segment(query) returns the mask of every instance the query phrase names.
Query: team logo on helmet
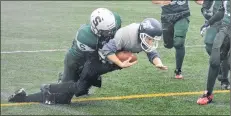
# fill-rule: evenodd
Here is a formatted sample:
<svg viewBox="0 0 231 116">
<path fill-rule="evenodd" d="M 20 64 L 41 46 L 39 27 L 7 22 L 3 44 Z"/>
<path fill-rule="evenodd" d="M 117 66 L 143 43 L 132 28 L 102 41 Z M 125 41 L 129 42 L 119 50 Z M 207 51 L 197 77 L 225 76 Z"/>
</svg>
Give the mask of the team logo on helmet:
<svg viewBox="0 0 231 116">
<path fill-rule="evenodd" d="M 154 27 L 152 26 L 150 21 L 148 20 L 144 22 L 143 21 L 143 25 L 142 23 L 144 29 L 154 29 Z"/>
</svg>

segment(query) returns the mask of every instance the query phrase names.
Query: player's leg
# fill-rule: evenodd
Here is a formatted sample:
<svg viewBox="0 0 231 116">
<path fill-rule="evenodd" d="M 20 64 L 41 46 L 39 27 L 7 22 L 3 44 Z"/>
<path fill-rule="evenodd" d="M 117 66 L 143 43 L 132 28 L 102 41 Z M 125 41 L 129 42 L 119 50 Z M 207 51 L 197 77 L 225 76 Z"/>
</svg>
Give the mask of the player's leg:
<svg viewBox="0 0 231 116">
<path fill-rule="evenodd" d="M 59 74 L 59 77 L 62 77 L 60 82 L 62 83 L 63 82 L 77 82 L 79 79 L 80 78 L 79 75 L 82 69 L 81 65 L 83 64 L 81 63 L 85 61 L 80 61 L 79 57 L 74 56 L 70 51 L 68 51 L 65 57 L 64 62 L 64 72 L 61 74 Z M 55 103 L 68 104 L 70 103 L 72 98 L 73 98 L 74 93 L 69 92 L 65 91 L 64 92 L 57 94 L 52 94 L 52 96 L 56 99 L 53 102 Z M 88 95 L 88 90 L 87 93 Z M 58 87 L 57 89 L 59 89 Z"/>
<path fill-rule="evenodd" d="M 80 74 L 83 67 L 84 61 L 85 63 L 84 59 L 80 59 L 79 57 L 73 55 L 70 50 L 66 53 L 64 61 L 64 72 L 59 74 L 59 77 L 61 77 L 61 82 L 65 82 L 72 81 L 76 82 L 79 78 L 78 74 L 79 75 Z"/>
<path fill-rule="evenodd" d="M 13 95 L 12 93 L 12 95 L 8 97 L 8 102 L 41 102 L 41 104 L 44 100 L 44 97 L 42 92 L 39 92 L 32 94 L 27 95 L 25 90 L 23 88 L 19 88 L 21 89 L 15 91 Z"/>
<path fill-rule="evenodd" d="M 14 92 L 14 94 L 8 97 L 8 102 L 35 102 L 46 103 L 47 99 L 47 97 L 53 97 L 48 99 L 48 100 L 52 99 L 52 103 L 69 104 L 71 101 L 72 96 L 73 98 L 74 93 L 72 94 L 68 93 L 64 92 L 66 93 L 55 94 L 51 94 L 42 90 L 40 91 L 42 92 L 38 92 L 33 94 L 26 95 L 26 93 L 24 89 L 22 88 Z"/>
<path fill-rule="evenodd" d="M 113 65 L 109 64 L 104 64 L 100 62 L 102 61 L 96 60 L 88 60 L 85 64 L 82 72 L 81 73 L 80 77 L 82 77 L 76 82 L 64 82 L 57 84 L 49 84 L 48 83 L 47 88 L 49 88 L 48 92 L 49 91 L 51 93 L 63 93 L 61 92 L 75 93 L 76 96 L 82 95 L 87 93 L 85 92 L 92 86 L 92 82 L 93 83 L 98 79 L 99 75 L 101 75 L 114 70 L 119 69 L 119 68 Z"/>
<path fill-rule="evenodd" d="M 189 25 L 189 17 L 185 18 L 184 18 L 177 21 L 174 26 L 174 34 L 173 45 L 176 51 L 175 57 L 176 61 L 176 63 L 175 78 L 180 79 L 184 78 L 183 77 L 181 73 L 182 69 L 182 66 L 185 54 L 185 40 Z"/>
<path fill-rule="evenodd" d="M 207 28 L 206 34 L 204 40 L 205 46 L 206 44 L 205 48 L 209 56 L 210 54 L 211 56 L 211 53 L 213 42 L 215 38 L 217 31 L 218 33 L 219 24 L 217 25 L 212 25 L 208 30 Z M 221 83 L 221 88 L 224 89 L 229 89 L 230 87 L 228 79 L 228 65 L 227 60 L 223 60 L 225 61 L 222 61 L 220 70 L 219 71 L 218 79 Z"/>
<path fill-rule="evenodd" d="M 170 49 L 173 47 L 173 41 L 174 29 L 174 25 L 171 23 L 167 22 L 163 20 L 161 21 L 163 30 L 163 35 L 164 47 Z"/>
<path fill-rule="evenodd" d="M 229 68 L 228 58 L 226 59 L 221 62 L 221 68 L 222 74 L 219 79 L 221 82 L 221 89 L 224 89 L 229 90 L 230 88 L 230 83 L 228 78 Z"/>
<path fill-rule="evenodd" d="M 216 79 L 216 78 L 218 75 L 220 67 L 221 61 L 225 59 L 227 56 L 227 55 L 229 48 L 229 43 L 225 42 L 227 38 L 226 39 L 226 34 L 227 28 L 223 27 L 225 28 L 221 28 L 218 33 L 217 33 L 214 41 L 212 50 L 210 60 L 210 64 L 208 74 L 207 83 L 207 87 L 206 91 L 201 98 L 198 99 L 197 103 L 201 105 L 203 105 L 207 104 L 211 102 L 213 98 L 213 96 L 212 94 Z"/>
<path fill-rule="evenodd" d="M 64 71 L 62 81 L 65 82 L 76 82 L 79 78 L 78 69 L 79 67 L 77 62 L 76 64 L 76 60 L 74 56 L 68 51 L 66 54 L 64 61 Z M 39 92 L 32 94 L 27 95 L 23 93 L 26 93 L 25 90 L 19 89 L 12 95 L 8 98 L 8 101 L 11 102 L 44 102 L 44 92 Z M 58 103 L 68 103 L 72 98 L 74 94 L 75 93 L 70 93 L 64 92 L 61 94 L 56 95 L 57 104 Z"/>
<path fill-rule="evenodd" d="M 212 26 L 208 29 L 207 30 L 204 38 L 205 48 L 209 56 L 211 55 L 211 52 L 213 44 L 215 37 L 218 32 L 218 31 L 217 27 L 213 26 Z"/>
</svg>

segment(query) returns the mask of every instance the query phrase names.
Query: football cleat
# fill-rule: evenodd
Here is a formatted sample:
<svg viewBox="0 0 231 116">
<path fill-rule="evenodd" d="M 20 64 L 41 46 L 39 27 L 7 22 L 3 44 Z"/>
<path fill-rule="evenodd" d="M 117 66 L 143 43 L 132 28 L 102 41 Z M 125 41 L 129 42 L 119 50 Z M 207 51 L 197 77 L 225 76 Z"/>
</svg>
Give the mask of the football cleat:
<svg viewBox="0 0 231 116">
<path fill-rule="evenodd" d="M 210 96 L 206 90 L 205 93 L 201 96 L 203 97 L 201 97 L 197 100 L 197 104 L 202 105 L 207 105 L 207 104 L 212 102 L 214 96 L 212 95 L 214 94 L 210 94 Z"/>
<path fill-rule="evenodd" d="M 174 71 L 175 75 L 175 79 L 183 79 L 183 75 L 181 74 L 181 70 L 177 70 L 177 69 Z"/>
<path fill-rule="evenodd" d="M 230 83 L 228 82 L 221 82 L 221 89 L 224 90 L 229 90 L 230 88 Z"/>
<path fill-rule="evenodd" d="M 8 97 L 8 102 L 24 102 L 25 96 L 26 98 L 26 93 L 24 89 L 25 88 L 20 88 L 20 89 L 15 91 L 14 94 Z"/>
</svg>

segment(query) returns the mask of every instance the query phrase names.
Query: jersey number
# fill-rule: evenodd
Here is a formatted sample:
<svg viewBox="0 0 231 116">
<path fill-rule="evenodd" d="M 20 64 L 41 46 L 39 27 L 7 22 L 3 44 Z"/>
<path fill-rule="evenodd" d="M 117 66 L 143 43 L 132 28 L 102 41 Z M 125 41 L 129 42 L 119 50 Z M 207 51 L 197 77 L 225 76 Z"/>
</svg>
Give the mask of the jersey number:
<svg viewBox="0 0 231 116">
<path fill-rule="evenodd" d="M 99 22 L 101 22 L 101 18 L 98 16 L 93 20 L 93 24 L 96 26 L 94 27 L 98 26 Z"/>
<path fill-rule="evenodd" d="M 81 44 L 79 45 L 81 50 L 86 50 L 85 45 L 83 44 Z"/>
<path fill-rule="evenodd" d="M 182 5 L 186 3 L 186 1 L 184 0 L 173 0 L 170 4 L 172 5 L 177 4 L 178 5 Z"/>
</svg>

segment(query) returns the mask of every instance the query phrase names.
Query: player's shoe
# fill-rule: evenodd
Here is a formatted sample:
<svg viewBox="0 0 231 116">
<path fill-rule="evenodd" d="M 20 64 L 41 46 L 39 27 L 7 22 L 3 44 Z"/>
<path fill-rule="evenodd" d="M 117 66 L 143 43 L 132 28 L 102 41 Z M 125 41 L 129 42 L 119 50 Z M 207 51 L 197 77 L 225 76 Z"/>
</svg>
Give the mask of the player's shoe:
<svg viewBox="0 0 231 116">
<path fill-rule="evenodd" d="M 49 90 L 50 88 L 50 84 L 42 84 L 40 88 L 41 91 L 43 95 L 43 103 L 46 104 L 50 105 L 55 104 L 55 98 L 53 94 L 52 93 L 51 94 Z"/>
<path fill-rule="evenodd" d="M 179 70 L 176 69 L 174 72 L 175 74 L 175 79 L 183 79 L 183 76 L 181 70 L 177 69 Z"/>
<path fill-rule="evenodd" d="M 228 82 L 221 82 L 221 89 L 224 90 L 230 90 L 230 83 Z"/>
<path fill-rule="evenodd" d="M 202 105 L 207 105 L 207 104 L 212 102 L 214 96 L 212 95 L 214 94 L 208 94 L 208 93 L 206 90 L 205 93 L 201 96 L 203 97 L 201 97 L 197 100 L 197 104 Z"/>
<path fill-rule="evenodd" d="M 15 91 L 14 94 L 8 97 L 8 102 L 24 102 L 25 96 L 26 98 L 26 93 L 24 89 L 25 88 L 20 88 L 20 89 Z"/>
</svg>

